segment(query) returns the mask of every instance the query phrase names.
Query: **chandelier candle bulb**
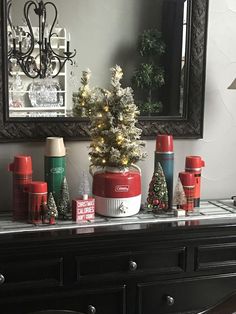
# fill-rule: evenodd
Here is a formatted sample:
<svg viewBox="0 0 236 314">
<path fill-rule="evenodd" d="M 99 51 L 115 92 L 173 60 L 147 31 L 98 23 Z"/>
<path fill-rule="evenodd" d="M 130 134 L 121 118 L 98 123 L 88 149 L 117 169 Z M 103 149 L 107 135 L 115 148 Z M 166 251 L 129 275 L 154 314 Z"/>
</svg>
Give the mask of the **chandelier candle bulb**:
<svg viewBox="0 0 236 314">
<path fill-rule="evenodd" d="M 48 185 L 48 192 L 52 192 L 54 198 L 57 206 L 59 201 L 61 190 L 62 185 L 65 175 L 65 169 L 66 165 L 65 156 L 66 155 L 64 143 L 62 137 L 47 137 L 46 140 L 44 163 L 45 180 Z"/>
<path fill-rule="evenodd" d="M 205 164 L 205 163 L 200 156 L 188 156 L 186 157 L 185 166 L 185 171 L 189 172 L 194 174 L 195 180 L 194 199 L 194 207 L 199 207 L 200 205 L 200 199 L 201 181 L 201 171 L 203 166 L 204 168 Z"/>
<path fill-rule="evenodd" d="M 174 161 L 173 140 L 173 136 L 171 135 L 167 135 L 163 134 L 165 135 L 157 135 L 156 141 L 155 162 L 155 170 L 157 167 L 157 165 L 159 161 L 161 165 L 164 173 L 167 185 L 168 195 L 168 208 L 170 209 L 172 208 L 173 186 L 173 175 Z"/>
</svg>

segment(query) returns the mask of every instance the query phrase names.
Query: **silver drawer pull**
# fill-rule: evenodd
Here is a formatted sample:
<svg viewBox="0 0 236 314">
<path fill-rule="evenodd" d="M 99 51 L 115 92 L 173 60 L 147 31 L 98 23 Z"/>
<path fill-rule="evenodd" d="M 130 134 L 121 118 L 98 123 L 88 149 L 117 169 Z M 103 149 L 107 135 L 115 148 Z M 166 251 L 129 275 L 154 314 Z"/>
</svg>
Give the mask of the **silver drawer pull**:
<svg viewBox="0 0 236 314">
<path fill-rule="evenodd" d="M 166 296 L 166 301 L 168 306 L 173 306 L 175 302 L 175 299 L 171 296 L 167 295 L 169 296 Z"/>
<path fill-rule="evenodd" d="M 137 263 L 133 261 L 130 261 L 129 264 L 129 270 L 131 271 L 135 271 L 137 268 Z"/>
<path fill-rule="evenodd" d="M 0 274 L 0 285 L 4 283 L 5 282 L 5 278 L 4 275 Z"/>
<path fill-rule="evenodd" d="M 96 309 L 93 305 L 89 305 L 88 308 L 88 314 L 95 314 L 96 313 Z"/>
</svg>

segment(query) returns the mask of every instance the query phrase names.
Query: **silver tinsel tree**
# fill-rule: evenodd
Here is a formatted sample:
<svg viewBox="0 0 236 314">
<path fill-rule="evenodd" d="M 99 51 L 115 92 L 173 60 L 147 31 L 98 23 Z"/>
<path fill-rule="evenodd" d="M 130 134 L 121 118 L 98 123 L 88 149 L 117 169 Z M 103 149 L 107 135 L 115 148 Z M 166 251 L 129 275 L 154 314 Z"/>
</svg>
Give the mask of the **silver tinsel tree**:
<svg viewBox="0 0 236 314">
<path fill-rule="evenodd" d="M 80 179 L 79 187 L 79 191 L 78 191 L 80 196 L 87 195 L 89 196 L 91 193 L 91 192 L 88 176 L 86 172 L 87 171 L 83 171 L 82 173 L 82 177 Z"/>
<path fill-rule="evenodd" d="M 106 167 L 104 166 L 121 167 L 119 168 L 127 167 L 136 162 L 144 158 L 147 154 L 142 151 L 145 142 L 140 141 L 140 137 L 142 130 L 136 127 L 137 119 L 139 112 L 134 102 L 133 93 L 132 89 L 130 87 L 122 88 L 120 81 L 122 79 L 123 73 L 121 67 L 117 65 L 111 69 L 111 90 L 101 89 L 96 89 L 91 97 L 94 105 L 90 116 L 91 125 L 90 126 L 90 132 L 92 141 L 90 147 L 90 152 L 91 164 L 95 166 Z"/>
</svg>

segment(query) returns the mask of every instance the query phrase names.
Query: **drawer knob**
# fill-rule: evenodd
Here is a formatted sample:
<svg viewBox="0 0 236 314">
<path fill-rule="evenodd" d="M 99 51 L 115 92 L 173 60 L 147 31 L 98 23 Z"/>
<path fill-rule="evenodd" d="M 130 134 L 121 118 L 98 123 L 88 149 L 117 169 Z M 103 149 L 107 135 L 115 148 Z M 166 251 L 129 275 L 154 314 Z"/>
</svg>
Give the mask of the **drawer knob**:
<svg viewBox="0 0 236 314">
<path fill-rule="evenodd" d="M 88 314 L 95 314 L 96 313 L 96 309 L 93 305 L 89 305 L 88 308 Z"/>
<path fill-rule="evenodd" d="M 0 285 L 4 283 L 5 282 L 5 278 L 4 275 L 0 274 Z"/>
<path fill-rule="evenodd" d="M 133 261 L 130 261 L 129 264 L 129 270 L 131 271 L 135 271 L 137 268 L 137 263 Z"/>
<path fill-rule="evenodd" d="M 171 296 L 167 295 L 169 296 L 166 296 L 166 301 L 168 306 L 173 306 L 175 302 L 175 299 Z"/>
</svg>

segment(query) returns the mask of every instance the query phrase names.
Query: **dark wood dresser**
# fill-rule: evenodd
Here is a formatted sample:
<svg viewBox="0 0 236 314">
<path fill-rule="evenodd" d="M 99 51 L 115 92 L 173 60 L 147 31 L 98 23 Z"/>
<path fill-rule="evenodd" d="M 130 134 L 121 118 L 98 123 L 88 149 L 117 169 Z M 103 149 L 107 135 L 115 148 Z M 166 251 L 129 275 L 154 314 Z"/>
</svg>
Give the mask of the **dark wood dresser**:
<svg viewBox="0 0 236 314">
<path fill-rule="evenodd" d="M 236 291 L 236 218 L 229 218 L 224 220 L 219 219 L 186 221 L 179 224 L 175 222 L 165 223 L 133 224 L 101 227 L 2 234 L 0 236 L 0 314 L 27 314 L 37 310 L 50 309 L 69 309 L 91 314 L 154 314 L 177 313 L 195 313 L 218 302 Z"/>
</svg>

